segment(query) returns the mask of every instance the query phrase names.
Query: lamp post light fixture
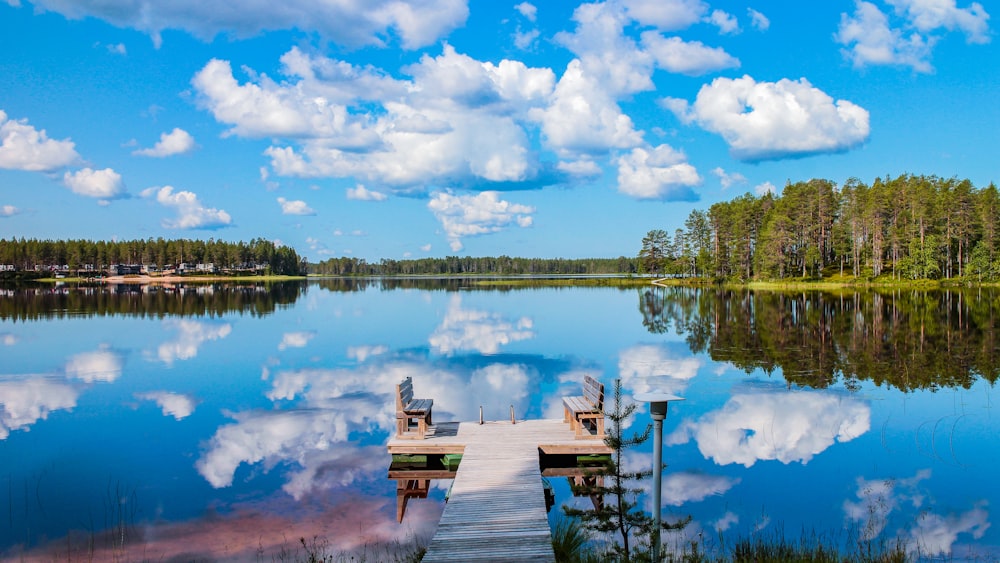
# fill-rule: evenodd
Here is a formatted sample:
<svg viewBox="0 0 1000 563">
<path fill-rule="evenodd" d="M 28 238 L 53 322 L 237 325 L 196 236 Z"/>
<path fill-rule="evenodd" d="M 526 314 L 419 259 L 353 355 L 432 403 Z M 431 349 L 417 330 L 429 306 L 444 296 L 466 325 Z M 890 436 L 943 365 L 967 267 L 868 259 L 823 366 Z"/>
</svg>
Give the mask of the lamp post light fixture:
<svg viewBox="0 0 1000 563">
<path fill-rule="evenodd" d="M 685 400 L 684 398 L 658 390 L 653 390 L 634 395 L 635 400 L 649 403 L 651 416 L 653 420 L 655 437 L 653 454 L 654 472 L 654 518 L 653 545 L 653 563 L 660 562 L 661 534 L 661 492 L 663 464 L 662 459 L 663 421 L 666 417 L 668 402 Z"/>
</svg>

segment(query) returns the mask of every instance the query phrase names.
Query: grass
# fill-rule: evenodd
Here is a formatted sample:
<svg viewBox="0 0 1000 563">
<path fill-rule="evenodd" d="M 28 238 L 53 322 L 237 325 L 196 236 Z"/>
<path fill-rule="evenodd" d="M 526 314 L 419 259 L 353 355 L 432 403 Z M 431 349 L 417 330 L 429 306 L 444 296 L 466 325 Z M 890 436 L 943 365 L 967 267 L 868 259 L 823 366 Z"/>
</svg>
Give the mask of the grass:
<svg viewBox="0 0 1000 563">
<path fill-rule="evenodd" d="M 293 549 L 284 544 L 277 554 L 271 556 L 270 561 L 294 563 L 418 563 L 423 556 L 426 549 L 420 546 L 404 545 L 397 542 L 386 544 L 377 544 L 367 545 L 359 552 L 346 553 L 333 551 L 325 538 L 313 537 L 310 541 L 301 536 Z M 267 561 L 262 549 L 257 553 L 257 562 Z"/>
</svg>

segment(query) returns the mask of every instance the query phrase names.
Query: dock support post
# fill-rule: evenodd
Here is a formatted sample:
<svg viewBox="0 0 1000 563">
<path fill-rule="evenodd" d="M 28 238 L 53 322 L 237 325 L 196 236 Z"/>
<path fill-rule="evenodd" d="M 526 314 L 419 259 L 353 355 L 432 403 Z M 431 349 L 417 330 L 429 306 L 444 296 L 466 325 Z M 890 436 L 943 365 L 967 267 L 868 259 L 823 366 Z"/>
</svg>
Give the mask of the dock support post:
<svg viewBox="0 0 1000 563">
<path fill-rule="evenodd" d="M 516 423 L 515 418 L 515 414 L 513 405 L 510 405 L 510 413 L 511 423 L 514 424 Z"/>
<path fill-rule="evenodd" d="M 482 425 L 483 425 L 484 421 L 483 416 L 483 408 L 480 404 L 479 411 L 479 424 Z"/>
</svg>

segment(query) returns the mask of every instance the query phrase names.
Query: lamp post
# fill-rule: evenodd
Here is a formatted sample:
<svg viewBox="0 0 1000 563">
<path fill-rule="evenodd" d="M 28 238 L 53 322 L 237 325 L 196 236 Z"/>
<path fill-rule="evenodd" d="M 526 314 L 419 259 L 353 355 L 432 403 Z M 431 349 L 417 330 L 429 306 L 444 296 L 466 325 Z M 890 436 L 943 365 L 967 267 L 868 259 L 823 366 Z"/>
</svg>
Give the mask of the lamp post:
<svg viewBox="0 0 1000 563">
<path fill-rule="evenodd" d="M 654 462 L 654 503 L 653 562 L 658 563 L 660 559 L 661 513 L 661 490 L 663 465 L 662 458 L 663 422 L 666 416 L 668 402 L 684 400 L 684 398 L 661 391 L 654 390 L 634 395 L 635 400 L 649 403 L 651 416 L 653 420 L 655 437 L 653 454 Z"/>
</svg>

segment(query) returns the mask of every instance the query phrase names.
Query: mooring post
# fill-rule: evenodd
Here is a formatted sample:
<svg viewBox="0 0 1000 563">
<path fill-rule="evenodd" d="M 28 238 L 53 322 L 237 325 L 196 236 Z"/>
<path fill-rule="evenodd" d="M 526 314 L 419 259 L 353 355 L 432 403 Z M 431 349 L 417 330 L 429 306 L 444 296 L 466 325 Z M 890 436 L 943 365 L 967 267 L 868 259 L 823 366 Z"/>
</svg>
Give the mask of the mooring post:
<svg viewBox="0 0 1000 563">
<path fill-rule="evenodd" d="M 513 405 L 510 405 L 510 413 L 511 423 L 513 424 L 517 423 L 515 421 L 515 414 Z"/>
<path fill-rule="evenodd" d="M 482 425 L 483 425 L 484 421 L 483 416 L 483 408 L 480 404 L 479 411 L 479 424 Z"/>
</svg>

